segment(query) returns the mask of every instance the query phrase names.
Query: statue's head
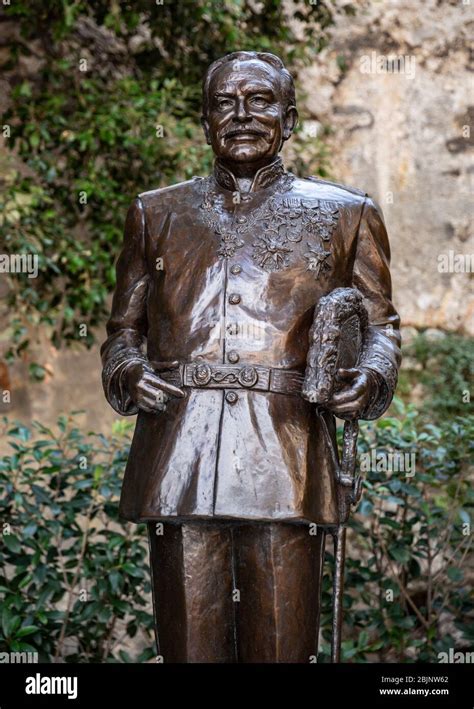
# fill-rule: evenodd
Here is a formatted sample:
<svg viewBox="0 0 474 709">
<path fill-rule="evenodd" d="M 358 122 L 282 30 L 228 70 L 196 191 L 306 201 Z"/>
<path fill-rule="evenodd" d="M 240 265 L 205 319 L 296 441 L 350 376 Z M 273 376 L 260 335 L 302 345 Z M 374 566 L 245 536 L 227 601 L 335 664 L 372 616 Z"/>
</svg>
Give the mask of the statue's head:
<svg viewBox="0 0 474 709">
<path fill-rule="evenodd" d="M 229 163 L 241 164 L 266 162 L 277 155 L 285 141 L 291 136 L 297 121 L 297 114 L 293 79 L 281 60 L 274 54 L 242 51 L 229 54 L 211 64 L 206 73 L 203 84 L 203 109 L 202 122 L 206 137 L 216 156 Z"/>
</svg>

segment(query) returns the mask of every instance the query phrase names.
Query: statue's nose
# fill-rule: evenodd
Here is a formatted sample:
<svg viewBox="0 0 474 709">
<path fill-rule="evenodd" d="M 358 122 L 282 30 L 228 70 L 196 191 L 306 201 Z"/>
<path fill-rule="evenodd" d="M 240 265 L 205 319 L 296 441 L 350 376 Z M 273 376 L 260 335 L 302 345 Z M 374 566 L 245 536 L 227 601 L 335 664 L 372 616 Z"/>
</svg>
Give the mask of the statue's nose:
<svg viewBox="0 0 474 709">
<path fill-rule="evenodd" d="M 243 98 L 237 101 L 235 106 L 234 119 L 241 122 L 246 121 L 250 119 L 245 103 Z"/>
</svg>

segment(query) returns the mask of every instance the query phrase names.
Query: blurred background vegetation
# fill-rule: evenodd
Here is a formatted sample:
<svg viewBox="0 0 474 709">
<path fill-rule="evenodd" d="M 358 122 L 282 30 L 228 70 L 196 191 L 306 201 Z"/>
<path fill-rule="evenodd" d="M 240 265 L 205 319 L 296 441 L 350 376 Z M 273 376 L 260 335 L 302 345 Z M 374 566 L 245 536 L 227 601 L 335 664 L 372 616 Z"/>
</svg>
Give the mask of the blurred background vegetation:
<svg viewBox="0 0 474 709">
<path fill-rule="evenodd" d="M 30 427 L 2 422 L 13 453 L 0 460 L 0 517 L 3 522 L 3 542 L 0 546 L 0 652 L 38 651 L 40 661 L 95 662 L 148 661 L 155 656 L 146 527 L 121 521 L 117 514 L 122 475 L 129 448 L 132 423 L 118 420 L 110 437 L 81 431 L 72 416 L 62 417 L 53 429 L 37 423 Z M 416 467 L 413 476 L 372 468 L 365 474 L 363 501 L 351 520 L 344 601 L 345 617 L 343 660 L 354 662 L 438 662 L 438 653 L 451 649 L 471 651 L 474 640 L 474 604 L 472 596 L 472 569 L 466 564 L 471 547 L 470 520 L 474 498 L 469 472 L 474 443 L 474 417 L 457 416 L 431 425 L 413 407 L 396 400 L 390 416 L 362 425 L 358 454 L 376 450 L 378 455 L 415 455 Z M 330 661 L 332 562 L 325 566 L 320 663 Z M 327 560 L 333 559 L 328 539 Z"/>
<path fill-rule="evenodd" d="M 34 283 L 21 276 L 11 278 L 8 304 L 13 343 L 6 356 L 8 363 L 28 348 L 36 328 L 49 332 L 55 347 L 75 341 L 91 346 L 95 329 L 107 314 L 106 300 L 114 285 L 114 261 L 121 243 L 124 213 L 136 193 L 208 172 L 213 158 L 205 143 L 200 123 L 201 81 L 208 63 L 236 48 L 278 52 L 294 71 L 309 61 L 326 41 L 325 29 L 331 24 L 331 2 L 296 2 L 289 14 L 278 0 L 266 0 L 257 3 L 240 0 L 166 2 L 162 5 L 148 1 L 122 2 L 108 0 L 65 2 L 61 0 L 17 0 L 5 9 L 5 18 L 11 22 L 11 57 L 4 69 L 14 87 L 2 122 L 12 128 L 7 147 L 22 160 L 22 171 L 10 170 L 0 206 L 2 241 L 9 253 L 38 253 L 40 274 Z M 324 172 L 323 145 L 314 139 L 301 146 L 302 136 L 292 151 L 292 163 L 298 168 L 303 150 L 306 171 Z M 38 60 L 35 75 L 25 80 L 20 73 L 25 59 Z M 29 372 L 39 380 L 45 375 L 41 362 L 33 362 Z"/>
<path fill-rule="evenodd" d="M 108 300 L 114 285 L 114 261 L 121 244 L 124 216 L 134 193 L 208 172 L 212 161 L 200 128 L 200 81 L 209 62 L 236 48 L 278 52 L 295 74 L 326 44 L 334 10 L 333 2 L 221 1 L 191 0 L 169 3 L 107 1 L 17 0 L 4 8 L 0 29 L 8 47 L 8 61 L 2 67 L 13 89 L 1 123 L 11 128 L 2 158 L 6 168 L 0 213 L 2 251 L 40 255 L 39 278 L 10 277 L 5 303 L 9 340 L 6 363 L 27 357 L 31 378 L 41 380 L 45 375 L 44 363 L 29 356 L 38 332 L 46 333 L 57 349 L 76 343 L 89 348 L 108 311 Z M 473 649 L 472 571 L 465 565 L 472 535 L 464 534 L 472 515 L 473 494 L 469 481 L 474 422 L 469 393 L 474 355 L 473 340 L 454 334 L 425 331 L 408 337 L 397 401 L 383 420 L 363 425 L 359 451 L 416 453 L 416 476 L 371 470 L 367 475 L 363 500 L 352 523 L 345 599 L 346 615 L 343 655 L 347 661 L 437 661 L 437 653 L 448 648 Z M 4 420 L 3 432 L 10 451 L 0 462 L 0 512 L 4 530 L 0 547 L 0 651 L 39 650 L 41 660 L 126 662 L 150 660 L 154 654 L 145 526 L 122 523 L 117 516 L 118 497 L 133 424 L 118 420 L 109 436 L 90 433 L 68 412 L 54 427 L 38 422 L 27 425 Z M 323 133 L 310 139 L 301 131 L 284 158 L 297 173 L 332 176 Z M 322 617 L 323 642 L 320 661 L 327 661 L 330 620 L 327 612 Z M 324 607 L 330 609 L 330 572 L 325 576 Z M 354 7 L 346 2 L 343 12 L 353 15 Z"/>
</svg>

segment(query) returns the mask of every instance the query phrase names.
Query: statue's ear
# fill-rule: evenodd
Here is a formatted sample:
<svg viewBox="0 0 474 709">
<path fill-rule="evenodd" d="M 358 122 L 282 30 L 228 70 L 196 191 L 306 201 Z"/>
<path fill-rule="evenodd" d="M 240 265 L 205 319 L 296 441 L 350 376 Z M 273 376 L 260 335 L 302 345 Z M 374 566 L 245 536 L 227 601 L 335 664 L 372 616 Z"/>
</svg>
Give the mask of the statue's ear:
<svg viewBox="0 0 474 709">
<path fill-rule="evenodd" d="M 207 143 L 209 145 L 211 144 L 210 135 L 210 131 L 209 124 L 207 119 L 205 115 L 201 116 L 201 124 L 203 128 Z"/>
<path fill-rule="evenodd" d="M 284 120 L 283 129 L 283 139 L 284 141 L 288 140 L 291 136 L 297 124 L 298 120 L 298 114 L 297 110 L 295 106 L 292 105 L 287 108 Z"/>
</svg>

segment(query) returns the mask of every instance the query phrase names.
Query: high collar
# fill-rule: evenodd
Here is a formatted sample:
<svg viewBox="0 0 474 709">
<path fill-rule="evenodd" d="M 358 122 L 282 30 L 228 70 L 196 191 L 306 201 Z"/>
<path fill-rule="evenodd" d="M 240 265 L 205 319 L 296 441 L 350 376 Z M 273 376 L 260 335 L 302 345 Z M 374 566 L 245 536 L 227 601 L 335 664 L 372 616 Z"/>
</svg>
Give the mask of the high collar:
<svg viewBox="0 0 474 709">
<path fill-rule="evenodd" d="M 281 158 L 277 156 L 271 163 L 259 169 L 255 174 L 251 183 L 250 192 L 254 192 L 267 187 L 274 183 L 280 177 L 286 173 Z M 240 191 L 237 179 L 231 171 L 221 163 L 220 159 L 216 159 L 214 163 L 214 178 L 220 186 L 228 190 L 236 192 Z"/>
</svg>

